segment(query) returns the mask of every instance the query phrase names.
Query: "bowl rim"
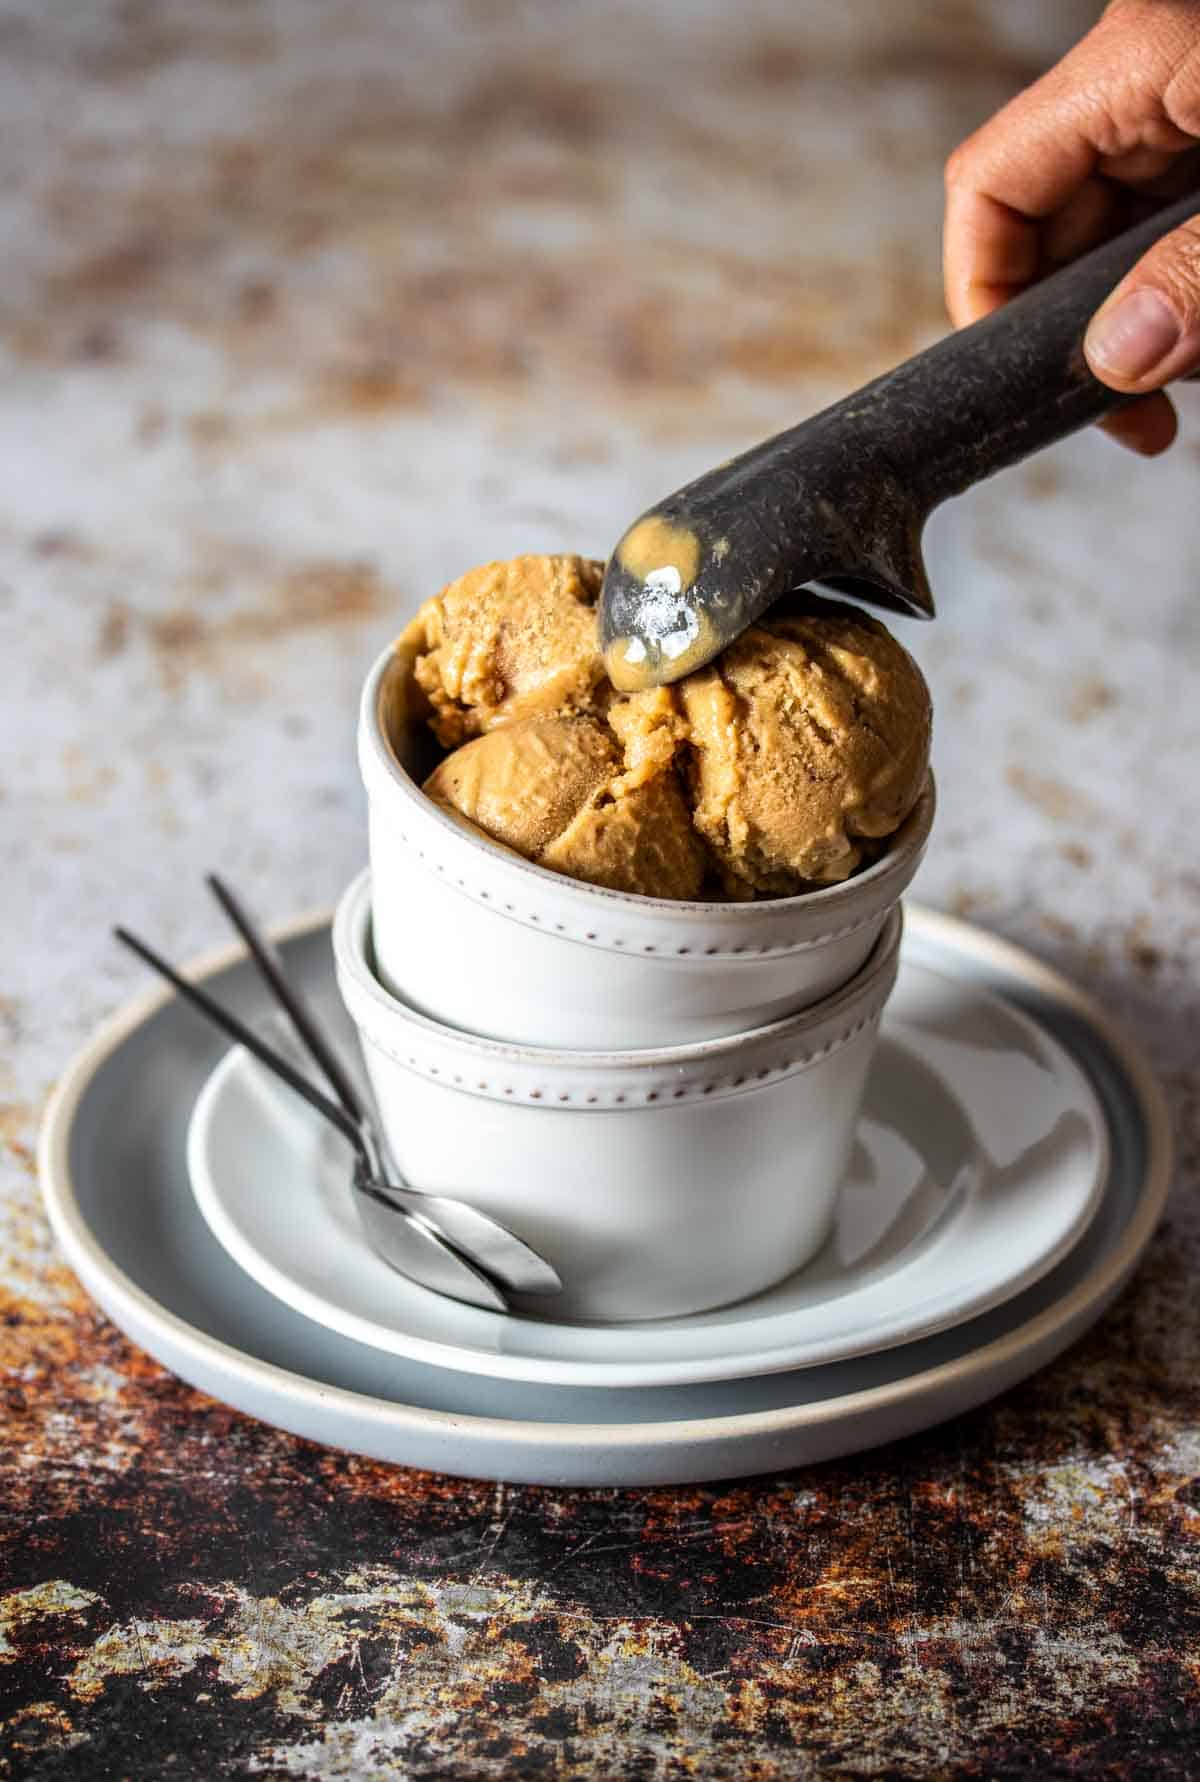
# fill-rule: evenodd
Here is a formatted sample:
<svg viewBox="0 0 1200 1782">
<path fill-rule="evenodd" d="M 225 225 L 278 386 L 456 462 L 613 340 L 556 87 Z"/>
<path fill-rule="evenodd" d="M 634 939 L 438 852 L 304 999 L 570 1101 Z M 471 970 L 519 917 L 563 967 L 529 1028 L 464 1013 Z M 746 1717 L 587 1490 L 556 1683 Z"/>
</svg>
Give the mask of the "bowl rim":
<svg viewBox="0 0 1200 1782">
<path fill-rule="evenodd" d="M 706 924 L 779 927 L 782 922 L 803 917 L 814 932 L 798 944 L 801 948 L 839 937 L 872 920 L 878 908 L 875 902 L 893 878 L 911 873 L 928 842 L 936 810 L 936 788 L 931 768 L 912 809 L 889 837 L 881 857 L 843 881 L 786 897 L 756 899 L 744 902 L 667 899 L 598 886 L 543 867 L 452 820 L 422 790 L 397 757 L 379 714 L 388 672 L 404 663 L 398 639 L 382 650 L 367 673 L 360 702 L 359 755 L 369 800 L 373 797 L 368 773 L 372 767 L 418 816 L 424 825 L 451 846 L 464 847 L 491 870 L 528 886 L 611 914 L 626 910 L 631 918 L 695 926 Z"/>
<path fill-rule="evenodd" d="M 735 1068 L 786 1052 L 786 1057 L 762 1070 L 760 1079 L 796 1072 L 833 1052 L 881 1014 L 895 977 L 904 922 L 900 903 L 891 907 L 867 960 L 848 981 L 820 1000 L 768 1024 L 717 1037 L 664 1046 L 605 1050 L 578 1050 L 557 1046 L 539 1047 L 491 1038 L 444 1023 L 404 1003 L 379 981 L 370 958 L 371 874 L 367 867 L 351 881 L 337 904 L 331 929 L 335 962 L 348 1012 L 360 1034 L 407 1068 L 429 1074 L 416 1056 L 401 1055 L 390 1036 L 406 1033 L 425 1045 L 485 1066 L 564 1079 L 623 1077 L 637 1081 L 656 1075 L 681 1085 L 685 1074 L 728 1063 Z M 490 1093 L 490 1086 L 449 1079 L 445 1086 Z M 761 1087 L 761 1081 L 744 1074 L 733 1087 Z M 369 1021 L 368 1010 L 377 1015 L 379 1027 Z"/>
</svg>

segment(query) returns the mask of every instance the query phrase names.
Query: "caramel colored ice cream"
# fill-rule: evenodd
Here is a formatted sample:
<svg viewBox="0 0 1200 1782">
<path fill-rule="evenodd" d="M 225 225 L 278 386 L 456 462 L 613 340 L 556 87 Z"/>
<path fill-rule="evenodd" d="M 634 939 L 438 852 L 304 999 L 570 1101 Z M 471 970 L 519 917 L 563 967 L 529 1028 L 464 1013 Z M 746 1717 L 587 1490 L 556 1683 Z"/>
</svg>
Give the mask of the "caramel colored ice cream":
<svg viewBox="0 0 1200 1782">
<path fill-rule="evenodd" d="M 595 718 L 521 719 L 493 730 L 452 752 L 435 770 L 423 788 L 436 802 L 464 817 L 493 839 L 551 870 L 614 890 L 681 899 L 697 898 L 708 866 L 705 848 L 694 830 L 677 776 L 671 770 L 638 777 L 624 773 L 621 753 L 606 727 Z"/>
<path fill-rule="evenodd" d="M 431 705 L 430 724 L 439 742 L 449 749 L 506 721 L 592 711 L 597 689 L 605 682 L 595 611 L 604 565 L 575 556 L 527 556 L 484 565 L 465 574 L 423 605 L 404 639 L 418 645 L 414 677 Z"/>
<path fill-rule="evenodd" d="M 402 639 L 431 729 L 449 753 L 424 785 L 431 798 L 493 839 L 551 870 L 617 890 L 678 899 L 791 895 L 849 877 L 878 842 L 899 827 L 920 796 L 928 770 L 931 702 L 919 668 L 879 622 L 856 610 L 803 594 L 775 608 L 711 663 L 670 686 L 620 696 L 604 676 L 595 613 L 603 566 L 578 557 L 526 557 L 473 570 L 424 605 Z"/>
<path fill-rule="evenodd" d="M 689 735 L 694 820 L 731 884 L 756 893 L 784 895 L 848 877 L 863 861 L 863 842 L 885 837 L 897 829 L 919 797 L 928 770 L 931 713 L 927 688 L 913 661 L 881 624 L 860 612 L 806 598 L 747 630 L 712 663 L 676 684 Z"/>
</svg>

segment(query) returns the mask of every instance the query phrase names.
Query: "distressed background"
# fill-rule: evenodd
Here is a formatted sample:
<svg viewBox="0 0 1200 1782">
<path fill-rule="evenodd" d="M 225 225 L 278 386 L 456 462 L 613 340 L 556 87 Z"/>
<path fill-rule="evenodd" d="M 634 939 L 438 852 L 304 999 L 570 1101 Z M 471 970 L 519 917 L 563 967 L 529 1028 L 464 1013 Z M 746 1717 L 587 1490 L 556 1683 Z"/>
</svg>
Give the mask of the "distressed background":
<svg viewBox="0 0 1200 1782">
<path fill-rule="evenodd" d="M 929 550 L 943 615 L 936 627 L 900 626 L 935 687 L 942 811 L 921 894 L 1018 939 L 1097 989 L 1147 1044 L 1171 1092 L 1182 1162 L 1169 1217 L 1132 1289 L 1083 1346 L 989 1410 L 867 1458 L 744 1485 L 590 1495 L 434 1479 L 316 1449 L 246 1421 L 169 1379 L 95 1313 L 51 1248 L 29 1162 L 40 1102 L 68 1054 L 143 978 L 105 937 L 119 915 L 181 956 L 223 938 L 199 875 L 219 863 L 277 918 L 332 900 L 364 855 L 351 714 L 363 667 L 419 599 L 474 560 L 527 548 L 604 552 L 629 514 L 711 461 L 796 418 L 939 333 L 940 162 L 952 144 L 1087 26 L 1091 5 L 1033 0 L 662 0 L 661 4 L 263 0 L 6 0 L 0 5 L 4 399 L 0 407 L 0 659 L 7 663 L 0 826 L 4 881 L 0 1239 L 0 1776 L 389 1778 L 1200 1775 L 1200 1398 L 1197 991 L 1200 956 L 1200 516 L 1196 409 L 1171 460 L 1147 467 L 1089 436 L 1002 478 L 935 517 Z"/>
</svg>

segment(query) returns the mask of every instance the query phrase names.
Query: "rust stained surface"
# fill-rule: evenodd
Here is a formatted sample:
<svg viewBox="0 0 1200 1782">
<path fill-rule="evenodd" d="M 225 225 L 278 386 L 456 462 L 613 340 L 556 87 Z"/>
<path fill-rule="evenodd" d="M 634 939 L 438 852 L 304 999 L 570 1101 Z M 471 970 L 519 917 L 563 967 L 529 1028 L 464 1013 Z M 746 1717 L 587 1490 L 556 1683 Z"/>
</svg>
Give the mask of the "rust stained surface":
<svg viewBox="0 0 1200 1782">
<path fill-rule="evenodd" d="M 1 16 L 7 142 L 0 432 L 0 636 L 8 669 L 0 795 L 7 943 L 0 966 L 0 1778 L 647 1778 L 1200 1775 L 1200 1064 L 1200 752 L 1195 443 L 1158 468 L 1129 464 L 1103 439 L 1075 440 L 938 515 L 928 550 L 944 616 L 901 632 L 929 674 L 939 718 L 940 830 L 920 893 L 1018 939 L 1095 989 L 1147 1045 L 1169 1089 L 1181 1154 L 1168 1217 L 1131 1289 L 1082 1345 L 1000 1402 L 926 1435 L 850 1461 L 738 1484 L 597 1494 L 461 1482 L 373 1464 L 273 1432 L 178 1384 L 106 1322 L 56 1257 L 30 1161 L 41 1103 L 68 1055 L 142 980 L 105 937 L 120 918 L 182 957 L 222 938 L 199 881 L 216 864 L 276 918 L 333 900 L 365 850 L 351 733 L 362 670 L 423 596 L 472 562 L 526 548 L 604 553 L 632 514 L 689 475 L 883 368 L 939 333 L 940 162 L 949 148 L 1086 26 L 1091 6 L 946 4 L 516 5 L 103 0 L 81 9 L 14 0 Z"/>
</svg>

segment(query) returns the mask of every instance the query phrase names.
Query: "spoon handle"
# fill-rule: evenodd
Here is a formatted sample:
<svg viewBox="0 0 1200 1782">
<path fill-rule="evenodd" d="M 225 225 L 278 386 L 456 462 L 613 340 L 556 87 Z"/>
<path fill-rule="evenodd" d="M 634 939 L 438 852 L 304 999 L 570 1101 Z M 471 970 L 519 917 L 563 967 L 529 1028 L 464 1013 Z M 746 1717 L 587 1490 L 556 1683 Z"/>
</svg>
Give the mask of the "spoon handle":
<svg viewBox="0 0 1200 1782">
<path fill-rule="evenodd" d="M 347 1115 L 360 1126 L 364 1118 L 364 1110 L 354 1085 L 300 990 L 288 980 L 277 950 L 257 926 L 231 888 L 217 874 L 209 874 L 206 882 L 245 944 L 262 976 L 289 1018 L 300 1040 L 325 1077 Z"/>
<path fill-rule="evenodd" d="M 175 988 L 180 995 L 230 1038 L 241 1045 L 298 1094 L 345 1136 L 359 1153 L 362 1149 L 362 1139 L 357 1125 L 343 1109 L 319 1090 L 300 1072 L 270 1047 L 246 1024 L 181 974 L 146 943 L 123 927 L 115 927 L 114 936 Z"/>
</svg>

